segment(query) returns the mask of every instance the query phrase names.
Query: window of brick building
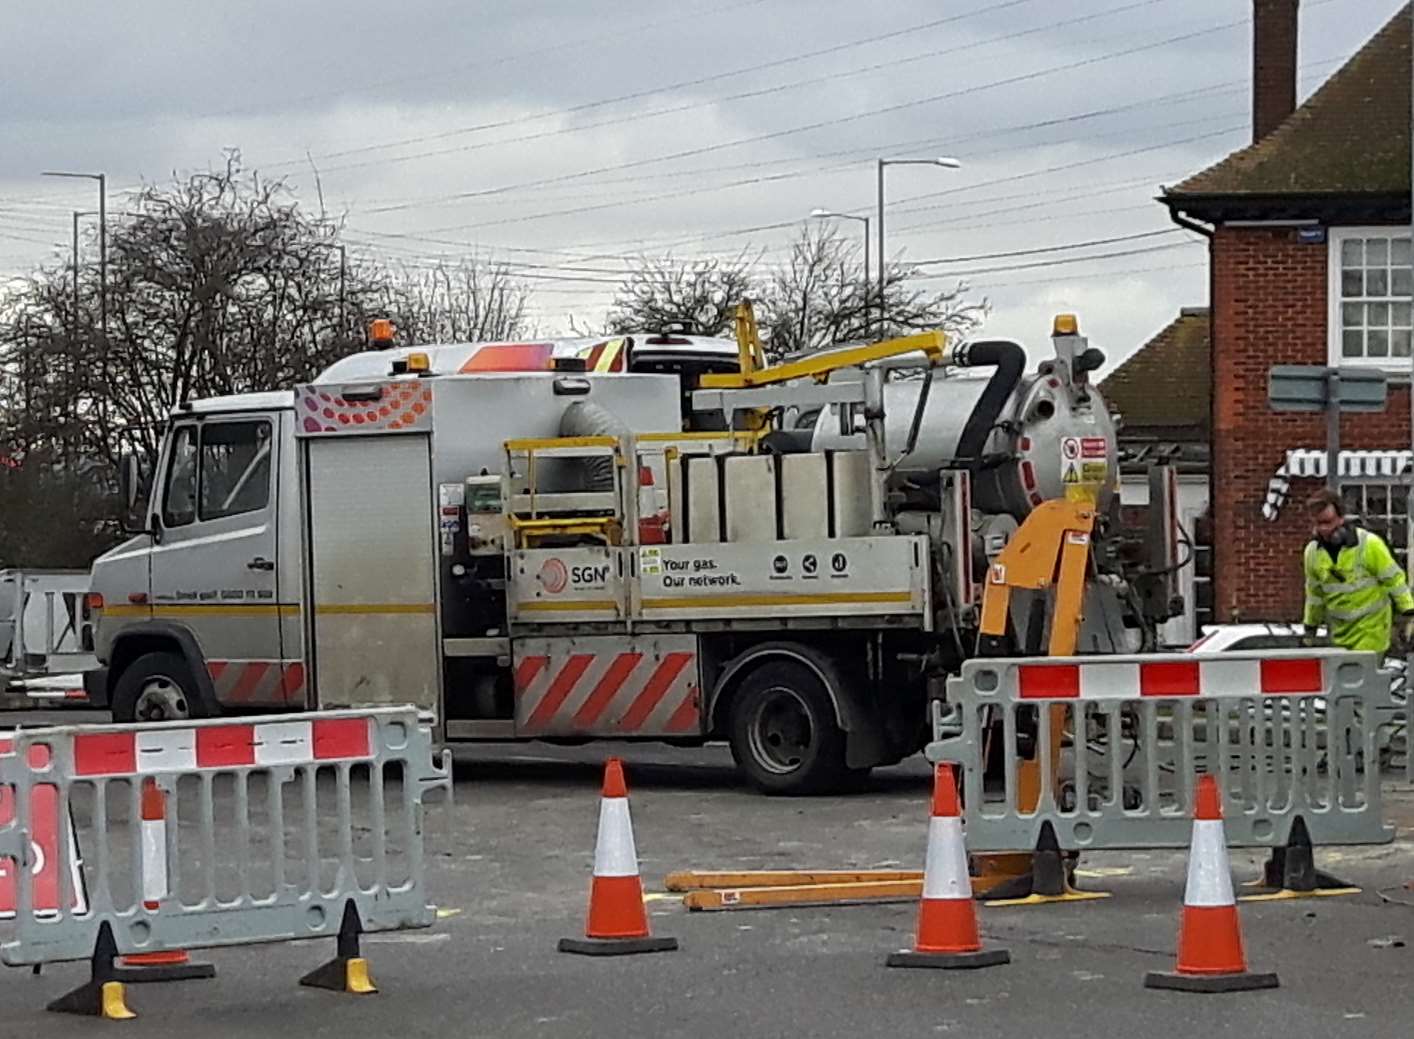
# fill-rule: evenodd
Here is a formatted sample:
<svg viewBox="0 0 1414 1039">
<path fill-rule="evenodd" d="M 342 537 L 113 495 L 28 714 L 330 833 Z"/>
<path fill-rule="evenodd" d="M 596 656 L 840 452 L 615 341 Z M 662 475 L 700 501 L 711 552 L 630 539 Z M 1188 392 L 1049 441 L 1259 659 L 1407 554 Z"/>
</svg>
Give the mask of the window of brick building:
<svg viewBox="0 0 1414 1039">
<path fill-rule="evenodd" d="M 1409 521 L 1408 504 L 1409 486 L 1403 483 L 1362 482 L 1342 485 L 1340 491 L 1350 511 L 1359 518 L 1365 527 L 1380 535 L 1389 545 L 1398 562 L 1408 571 L 1409 559 L 1408 529 Z"/>
<path fill-rule="evenodd" d="M 1400 370 L 1409 369 L 1411 353 L 1411 297 L 1414 293 L 1414 271 L 1411 267 L 1411 247 L 1408 229 L 1374 228 L 1333 228 L 1330 233 L 1330 355 L 1332 364 L 1377 366 Z"/>
</svg>

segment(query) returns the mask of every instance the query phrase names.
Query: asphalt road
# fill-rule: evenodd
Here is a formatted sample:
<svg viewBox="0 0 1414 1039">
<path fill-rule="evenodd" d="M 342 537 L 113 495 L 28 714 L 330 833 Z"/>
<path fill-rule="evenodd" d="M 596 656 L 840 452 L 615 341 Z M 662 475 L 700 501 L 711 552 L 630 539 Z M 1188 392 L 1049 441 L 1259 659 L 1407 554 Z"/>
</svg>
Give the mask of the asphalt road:
<svg viewBox="0 0 1414 1039">
<path fill-rule="evenodd" d="M 570 749 L 527 745 L 458 751 L 457 804 L 428 813 L 429 891 L 445 915 L 431 931 L 365 938 L 365 951 L 381 994 L 357 998 L 299 988 L 295 979 L 333 953 L 327 941 L 215 952 L 216 980 L 128 988 L 143 1034 L 157 1037 L 224 1036 L 675 1036 L 1074 1035 L 1409 1036 L 1414 1025 L 1414 950 L 1389 939 L 1414 942 L 1414 908 L 1384 902 L 1377 892 L 1414 877 L 1408 838 L 1374 849 L 1322 851 L 1319 863 L 1363 885 L 1360 896 L 1242 906 L 1251 965 L 1280 972 L 1277 991 L 1223 996 L 1170 995 L 1141 988 L 1144 971 L 1171 967 L 1183 881 L 1183 854 L 1094 855 L 1082 861 L 1081 883 L 1113 892 L 1108 900 L 1041 907 L 980 910 L 986 939 L 1011 950 L 1012 965 L 974 973 L 887 970 L 884 955 L 910 942 L 915 910 L 903 905 L 689 914 L 671 897 L 649 898 L 653 928 L 682 942 L 678 952 L 602 961 L 556 953 L 557 938 L 581 933 L 593 853 L 601 761 L 612 750 L 626 757 L 639 855 L 647 889 L 659 893 L 665 872 L 686 868 L 920 866 L 926 830 L 929 773 L 921 759 L 884 771 L 860 795 L 797 800 L 762 798 L 738 783 L 725 750 L 592 746 Z M 106 1025 L 44 1013 L 43 1005 L 85 977 L 80 965 L 58 965 L 36 977 L 16 969 L 0 972 L 0 1037 L 71 1036 Z M 1414 824 L 1414 792 L 1393 790 L 1400 824 Z M 1238 851 L 1232 858 L 1239 880 L 1256 874 L 1258 856 Z"/>
</svg>

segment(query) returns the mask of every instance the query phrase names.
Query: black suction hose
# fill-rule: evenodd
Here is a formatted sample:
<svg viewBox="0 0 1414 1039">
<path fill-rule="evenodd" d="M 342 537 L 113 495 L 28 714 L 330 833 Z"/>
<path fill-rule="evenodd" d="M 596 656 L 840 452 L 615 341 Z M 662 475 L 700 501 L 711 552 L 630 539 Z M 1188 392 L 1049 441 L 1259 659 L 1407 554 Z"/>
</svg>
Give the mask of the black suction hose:
<svg viewBox="0 0 1414 1039">
<path fill-rule="evenodd" d="M 975 467 L 982 456 L 986 443 L 1000 416 L 1003 407 L 1014 391 L 1025 371 L 1026 355 L 1020 344 L 1007 340 L 981 340 L 964 345 L 958 355 L 958 363 L 965 367 L 993 366 L 994 371 L 965 424 L 957 446 L 957 459 Z"/>
</svg>

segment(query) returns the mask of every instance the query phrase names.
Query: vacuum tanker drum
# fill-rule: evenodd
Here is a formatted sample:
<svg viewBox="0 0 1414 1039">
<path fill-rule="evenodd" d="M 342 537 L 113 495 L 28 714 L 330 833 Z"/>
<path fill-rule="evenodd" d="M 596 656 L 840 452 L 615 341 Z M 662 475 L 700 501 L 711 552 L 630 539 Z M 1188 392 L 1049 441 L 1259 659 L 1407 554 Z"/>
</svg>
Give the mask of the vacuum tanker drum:
<svg viewBox="0 0 1414 1039">
<path fill-rule="evenodd" d="M 928 387 L 915 443 L 905 457 L 925 379 L 892 377 L 884 386 L 885 456 L 894 467 L 894 479 L 923 485 L 936 481 L 940 469 L 965 468 L 971 470 L 973 507 L 985 513 L 1010 515 L 1020 521 L 1044 500 L 1065 497 L 1068 485 L 1083 484 L 1097 488 L 1097 505 L 1103 513 L 1119 486 L 1116 427 L 1099 392 L 1089 384 L 1070 386 L 1050 374 L 1026 374 L 1007 387 L 985 369 L 937 372 Z M 832 406 L 823 409 L 814 427 L 813 450 L 861 449 L 866 445 L 861 431 L 843 435 L 838 411 Z"/>
</svg>

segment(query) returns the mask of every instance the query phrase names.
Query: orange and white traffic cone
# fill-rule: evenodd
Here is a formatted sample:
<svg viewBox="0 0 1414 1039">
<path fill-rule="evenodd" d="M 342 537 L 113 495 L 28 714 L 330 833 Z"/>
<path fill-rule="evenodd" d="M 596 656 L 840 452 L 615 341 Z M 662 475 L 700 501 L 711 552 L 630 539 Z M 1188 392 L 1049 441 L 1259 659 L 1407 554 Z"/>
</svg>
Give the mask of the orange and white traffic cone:
<svg viewBox="0 0 1414 1039">
<path fill-rule="evenodd" d="M 159 910 L 161 901 L 168 893 L 166 805 L 165 795 L 154 779 L 149 777 L 143 780 L 140 797 L 140 835 L 144 909 L 155 912 Z M 176 949 L 145 953 L 136 953 L 121 957 L 113 972 L 117 980 L 132 983 L 203 979 L 214 977 L 216 972 L 213 964 L 192 962 L 185 950 Z"/>
<path fill-rule="evenodd" d="M 564 938 L 559 941 L 558 951 L 601 956 L 621 955 L 677 950 L 677 938 L 651 936 L 645 907 L 622 764 L 618 758 L 610 758 L 606 764 L 603 786 L 593 876 L 584 939 Z"/>
<path fill-rule="evenodd" d="M 982 949 L 975 906 L 973 900 L 958 797 L 953 769 L 949 764 L 935 766 L 935 779 L 921 902 L 914 948 L 889 954 L 886 966 L 955 969 L 972 969 L 1010 963 L 1010 955 L 1006 949 Z"/>
<path fill-rule="evenodd" d="M 1233 890 L 1222 817 L 1221 799 L 1215 777 L 1205 774 L 1199 779 L 1175 972 L 1147 972 L 1144 987 L 1204 993 L 1243 991 L 1278 987 L 1279 982 L 1276 973 L 1252 973 L 1247 968 L 1238 912 Z"/>
</svg>

